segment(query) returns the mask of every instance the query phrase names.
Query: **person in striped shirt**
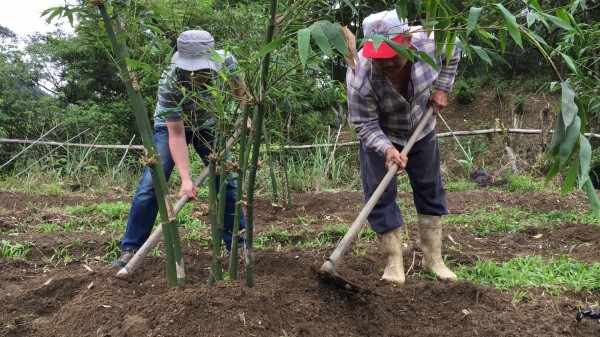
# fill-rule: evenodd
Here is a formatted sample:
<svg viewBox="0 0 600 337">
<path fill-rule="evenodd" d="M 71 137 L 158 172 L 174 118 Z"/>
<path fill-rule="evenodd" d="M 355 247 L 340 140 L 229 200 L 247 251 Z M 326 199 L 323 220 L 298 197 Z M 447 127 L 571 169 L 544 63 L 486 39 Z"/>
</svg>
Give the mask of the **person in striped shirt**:
<svg viewBox="0 0 600 337">
<path fill-rule="evenodd" d="M 459 50 L 455 47 L 448 61 L 445 52 L 436 57 L 436 46 L 432 32 L 429 36 L 420 26 L 410 27 L 398 17 L 395 9 L 370 15 L 363 20 L 363 31 L 365 36 L 381 34 L 405 48 L 423 52 L 432 58 L 438 66 L 439 72 L 423 61 L 415 59 L 414 63 L 401 56 L 385 42 L 376 47 L 370 39 L 358 53 L 358 59 L 354 70 L 349 68 L 346 77 L 349 120 L 360 139 L 360 166 L 365 202 L 370 198 L 394 162 L 398 167 L 397 176 L 404 169 L 408 175 L 418 216 L 419 234 L 423 257 L 422 266 L 443 280 L 456 280 L 456 275 L 446 267 L 441 254 L 442 231 L 441 216 L 448 214 L 445 192 L 441 177 L 439 146 L 436 137 L 435 129 L 436 121 L 435 114 L 447 106 L 447 94 L 452 88 L 460 56 Z M 397 191 L 397 179 L 395 176 L 368 217 L 369 225 L 378 235 L 386 265 L 382 279 L 402 285 L 405 279 L 402 255 L 402 212 L 396 203 Z M 433 105 L 434 114 L 428 121 L 407 156 L 399 154 L 425 113 L 429 105 Z"/>
<path fill-rule="evenodd" d="M 219 140 L 215 138 L 217 119 L 214 113 L 214 101 L 213 90 L 225 90 L 229 85 L 235 99 L 239 100 L 240 108 L 244 109 L 244 81 L 238 70 L 238 63 L 234 56 L 221 50 L 214 50 L 214 38 L 209 32 L 201 30 L 192 30 L 181 33 L 177 40 L 177 52 L 173 55 L 171 63 L 163 73 L 158 85 L 158 99 L 154 115 L 154 137 L 167 181 L 176 165 L 181 179 L 179 197 L 187 195 L 191 201 L 197 197 L 197 189 L 193 185 L 189 164 L 188 146 L 190 143 L 207 166 L 208 158 Z M 112 263 L 109 268 L 122 268 L 129 262 L 135 253 L 149 237 L 158 212 L 158 206 L 149 168 L 146 168 L 133 199 L 125 233 L 121 245 L 122 255 Z M 228 252 L 231 248 L 237 182 L 230 172 L 227 177 L 225 215 L 223 233 L 223 239 Z M 239 218 L 239 230 L 245 229 L 244 217 L 242 213 Z M 211 51 L 218 55 L 219 61 L 215 61 Z M 251 128 L 251 122 L 248 121 L 247 129 Z"/>
</svg>

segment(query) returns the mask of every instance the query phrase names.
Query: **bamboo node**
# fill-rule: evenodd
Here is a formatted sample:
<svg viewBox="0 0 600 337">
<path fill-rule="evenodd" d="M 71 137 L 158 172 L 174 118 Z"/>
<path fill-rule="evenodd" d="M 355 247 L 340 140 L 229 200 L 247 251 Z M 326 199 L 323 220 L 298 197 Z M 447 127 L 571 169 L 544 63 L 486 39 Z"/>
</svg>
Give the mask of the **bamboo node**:
<svg viewBox="0 0 600 337">
<path fill-rule="evenodd" d="M 211 162 L 215 162 L 215 163 L 219 161 L 220 159 L 220 157 L 218 153 L 212 152 L 214 153 L 212 153 L 208 156 L 208 160 Z"/>
<path fill-rule="evenodd" d="M 156 164 L 156 159 L 154 155 L 153 155 L 149 157 L 144 156 L 140 157 L 140 161 L 142 165 L 152 167 Z"/>
<path fill-rule="evenodd" d="M 240 168 L 237 162 L 227 162 L 227 167 L 228 171 L 236 173 L 238 173 L 240 172 Z"/>
</svg>

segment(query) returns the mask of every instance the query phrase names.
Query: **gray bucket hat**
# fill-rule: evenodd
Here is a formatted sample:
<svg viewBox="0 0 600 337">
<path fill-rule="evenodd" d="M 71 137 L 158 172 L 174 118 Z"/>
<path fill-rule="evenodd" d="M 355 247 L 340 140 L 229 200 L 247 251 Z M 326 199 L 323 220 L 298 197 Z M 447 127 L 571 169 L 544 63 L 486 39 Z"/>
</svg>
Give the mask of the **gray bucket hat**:
<svg viewBox="0 0 600 337">
<path fill-rule="evenodd" d="M 177 52 L 172 56 L 171 63 L 184 70 L 193 71 L 201 69 L 209 69 L 217 71 L 222 67 L 217 63 L 211 60 L 211 55 L 210 50 L 214 48 L 214 39 L 211 34 L 203 30 L 190 30 L 182 33 L 177 40 Z"/>
</svg>

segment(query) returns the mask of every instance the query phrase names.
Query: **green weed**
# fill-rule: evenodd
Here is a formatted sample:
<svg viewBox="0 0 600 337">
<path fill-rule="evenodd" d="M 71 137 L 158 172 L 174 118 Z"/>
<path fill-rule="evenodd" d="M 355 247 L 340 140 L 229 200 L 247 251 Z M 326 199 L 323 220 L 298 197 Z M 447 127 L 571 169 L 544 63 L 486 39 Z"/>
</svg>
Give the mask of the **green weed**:
<svg viewBox="0 0 600 337">
<path fill-rule="evenodd" d="M 455 215 L 448 215 L 444 217 L 444 221 L 450 224 L 459 225 L 463 225 L 481 234 L 491 232 L 519 232 L 523 231 L 528 227 L 539 227 L 558 226 L 565 223 L 585 223 L 592 224 L 596 222 L 595 216 L 590 212 L 581 213 L 574 211 L 552 211 L 545 213 L 534 214 L 529 210 L 509 209 L 505 209 L 497 205 L 492 206 L 479 206 L 473 209 L 472 213 Z"/>
<path fill-rule="evenodd" d="M 600 288 L 600 263 L 589 264 L 576 261 L 561 256 L 557 259 L 544 259 L 540 256 L 536 255 L 518 258 L 502 263 L 492 260 L 483 261 L 479 260 L 472 266 L 459 265 L 455 270 L 459 278 L 468 280 L 471 282 L 505 290 L 516 288 L 541 288 L 553 295 L 560 295 L 563 291 L 572 290 L 576 292 L 583 290 L 595 290 Z"/>
<path fill-rule="evenodd" d="M 25 259 L 32 248 L 33 244 L 29 242 L 21 243 L 14 243 L 8 240 L 2 240 L 0 243 L 0 256 L 11 259 Z"/>
</svg>

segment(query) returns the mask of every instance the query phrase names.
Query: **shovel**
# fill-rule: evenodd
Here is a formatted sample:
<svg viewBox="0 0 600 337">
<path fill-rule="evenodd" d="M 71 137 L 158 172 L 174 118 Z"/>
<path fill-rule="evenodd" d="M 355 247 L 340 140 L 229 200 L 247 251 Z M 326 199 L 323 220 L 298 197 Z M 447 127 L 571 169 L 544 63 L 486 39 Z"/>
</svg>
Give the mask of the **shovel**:
<svg viewBox="0 0 600 337">
<path fill-rule="evenodd" d="M 336 285 L 344 289 L 356 292 L 363 290 L 361 286 L 347 279 L 339 274 L 336 270 L 342 262 L 343 256 L 357 236 L 363 224 L 388 185 L 391 181 L 398 169 L 397 165 L 393 164 L 373 194 L 363 208 L 356 219 L 333 252 L 322 265 L 318 272 L 319 277 Z M 425 113 L 401 152 L 402 155 L 407 155 L 421 133 L 427 122 L 433 113 L 433 106 L 430 106 Z"/>
</svg>

